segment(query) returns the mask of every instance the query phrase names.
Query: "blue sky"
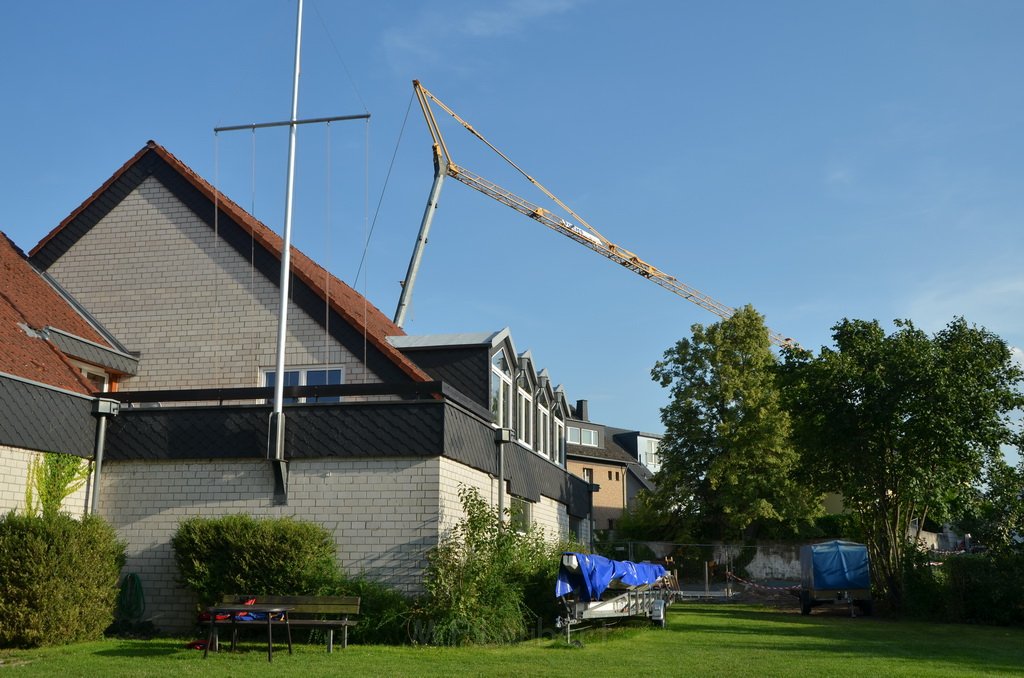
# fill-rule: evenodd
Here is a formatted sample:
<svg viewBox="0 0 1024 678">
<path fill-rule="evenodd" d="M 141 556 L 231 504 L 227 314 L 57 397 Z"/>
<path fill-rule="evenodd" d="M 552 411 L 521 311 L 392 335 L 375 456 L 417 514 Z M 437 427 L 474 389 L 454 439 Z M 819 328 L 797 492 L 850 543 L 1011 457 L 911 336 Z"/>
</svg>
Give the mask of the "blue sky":
<svg viewBox="0 0 1024 678">
<path fill-rule="evenodd" d="M 411 96 L 415 77 L 612 240 L 728 305 L 754 304 L 774 329 L 813 349 L 830 342 L 830 327 L 843 317 L 911 320 L 933 332 L 959 314 L 1024 348 L 1024 235 L 1024 89 L 1020 85 L 1024 4 L 1017 2 L 616 2 L 593 0 L 520 0 L 364 3 L 306 0 L 300 118 L 370 112 L 372 120 L 299 129 L 295 243 L 392 315 L 432 178 L 429 134 Z M 295 9 L 294 1 L 39 2 L 0 5 L 0 125 L 0 227 L 27 251 L 149 139 L 155 139 L 271 227 L 282 227 L 287 135 L 283 130 L 213 134 L 214 126 L 287 119 L 290 105 Z M 652 364 L 693 325 L 717 318 L 452 180 L 445 185 L 407 326 L 411 334 L 511 329 L 519 350 L 529 349 L 572 399 L 588 399 L 594 420 L 656 432 L 666 393 L 648 377 Z M 443 121 L 455 161 L 537 203 L 542 198 L 467 134 Z M 375 214 L 364 266 L 355 278 Z"/>
</svg>

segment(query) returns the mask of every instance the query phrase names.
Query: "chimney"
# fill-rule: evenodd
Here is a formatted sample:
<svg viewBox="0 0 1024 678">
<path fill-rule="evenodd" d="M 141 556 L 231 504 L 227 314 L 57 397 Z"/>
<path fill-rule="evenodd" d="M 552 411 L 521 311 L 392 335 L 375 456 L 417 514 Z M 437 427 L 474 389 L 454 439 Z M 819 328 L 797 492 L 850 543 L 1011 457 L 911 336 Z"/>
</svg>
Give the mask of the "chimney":
<svg viewBox="0 0 1024 678">
<path fill-rule="evenodd" d="M 576 406 L 575 410 L 576 418 L 585 421 L 589 421 L 588 408 L 588 400 L 578 400 Z"/>
</svg>

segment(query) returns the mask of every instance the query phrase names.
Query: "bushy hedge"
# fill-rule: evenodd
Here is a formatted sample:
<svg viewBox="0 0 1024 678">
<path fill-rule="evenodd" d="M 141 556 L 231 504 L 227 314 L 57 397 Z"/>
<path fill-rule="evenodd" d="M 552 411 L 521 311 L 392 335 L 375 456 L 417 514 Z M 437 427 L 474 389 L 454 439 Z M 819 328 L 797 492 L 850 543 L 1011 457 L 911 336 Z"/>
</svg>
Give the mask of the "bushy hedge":
<svg viewBox="0 0 1024 678">
<path fill-rule="evenodd" d="M 226 594 L 305 595 L 323 594 L 337 581 L 338 572 L 335 560 L 335 546 L 329 532 L 317 524 L 285 518 L 256 519 L 244 513 L 216 518 L 192 518 L 181 523 L 171 540 L 177 564 L 184 584 L 197 593 L 201 606 L 214 605 Z"/>
<path fill-rule="evenodd" d="M 80 521 L 63 514 L 29 516 L 11 512 L 0 521 L 0 646 L 32 647 L 98 639 L 113 620 L 116 605 L 118 575 L 124 563 L 125 545 L 118 541 L 112 528 L 101 518 L 88 515 Z"/>
<path fill-rule="evenodd" d="M 359 624 L 350 631 L 350 637 L 354 642 L 396 644 L 404 642 L 409 602 L 405 596 L 383 584 L 361 577 L 349 578 L 342 573 L 336 562 L 335 547 L 331 534 L 318 524 L 286 518 L 257 519 L 240 514 L 217 518 L 194 518 L 181 523 L 171 541 L 183 583 L 197 593 L 202 606 L 215 604 L 225 594 L 242 593 L 272 595 L 348 595 L 361 597 Z"/>
<path fill-rule="evenodd" d="M 998 625 L 1024 625 L 1024 552 L 991 554 L 964 554 L 947 557 L 941 566 L 922 567 L 920 564 L 907 574 L 905 581 L 905 610 L 908 615 L 955 623 L 974 623 Z"/>
<path fill-rule="evenodd" d="M 501 525 L 498 514 L 475 489 L 462 487 L 459 494 L 465 516 L 449 536 L 429 554 L 425 585 L 426 593 L 419 612 L 411 621 L 412 640 L 441 645 L 509 643 L 522 640 L 537 623 L 550 625 L 554 620 L 554 583 L 560 554 L 564 547 L 577 551 L 579 547 L 546 543 L 541 532 L 530 528 L 525 534 Z"/>
</svg>

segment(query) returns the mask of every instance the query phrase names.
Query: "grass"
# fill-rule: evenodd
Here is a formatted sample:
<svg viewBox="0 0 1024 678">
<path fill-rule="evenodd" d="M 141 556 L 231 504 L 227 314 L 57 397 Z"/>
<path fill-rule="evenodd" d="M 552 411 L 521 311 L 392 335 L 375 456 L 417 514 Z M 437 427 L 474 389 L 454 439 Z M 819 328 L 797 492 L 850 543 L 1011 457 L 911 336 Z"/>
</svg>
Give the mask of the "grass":
<svg viewBox="0 0 1024 678">
<path fill-rule="evenodd" d="M 805 618 L 795 610 L 732 605 L 682 604 L 671 607 L 666 630 L 642 625 L 593 630 L 580 634 L 584 647 L 568 647 L 562 639 L 539 639 L 508 647 L 476 647 L 461 648 L 354 646 L 327 656 L 323 646 L 297 645 L 291 657 L 281 645 L 276 646 L 271 673 L 276 677 L 337 675 L 378 676 L 564 676 L 585 672 L 595 676 L 780 676 L 809 675 L 844 676 L 1020 676 L 1024 671 L 1024 629 L 937 624 L 848 616 L 843 609 L 822 609 Z M 213 654 L 204 661 L 201 651 L 186 649 L 182 639 L 158 639 L 150 641 L 111 640 L 52 648 L 0 651 L 0 676 L 166 676 L 254 674 L 268 672 L 264 646 L 255 635 L 238 652 Z"/>
</svg>

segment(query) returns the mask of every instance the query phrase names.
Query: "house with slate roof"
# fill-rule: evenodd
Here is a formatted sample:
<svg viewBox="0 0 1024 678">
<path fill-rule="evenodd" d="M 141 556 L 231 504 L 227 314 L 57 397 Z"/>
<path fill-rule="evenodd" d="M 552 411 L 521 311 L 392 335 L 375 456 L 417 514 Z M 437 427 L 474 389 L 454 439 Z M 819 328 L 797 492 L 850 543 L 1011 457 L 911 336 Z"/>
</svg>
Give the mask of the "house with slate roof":
<svg viewBox="0 0 1024 678">
<path fill-rule="evenodd" d="M 93 391 L 116 386 L 118 380 L 133 376 L 138 360 L 48 276 L 35 269 L 16 245 L 0 232 L 0 405 L 0 512 L 24 508 L 29 465 L 44 452 L 57 452 L 92 458 L 98 420 L 92 416 L 94 405 Z M 66 500 L 64 510 L 74 515 L 82 515 L 88 507 L 92 489 L 88 484 Z"/>
<path fill-rule="evenodd" d="M 127 571 L 140 575 L 157 625 L 170 631 L 188 625 L 195 600 L 179 586 L 169 539 L 183 518 L 241 513 L 314 520 L 333 531 L 340 565 L 411 593 L 419 590 L 426 553 L 461 516 L 458 489 L 472 486 L 495 505 L 503 488 L 511 506 L 553 538 L 572 532 L 589 539 L 590 487 L 565 469 L 565 425 L 570 413 L 565 397 L 528 353 L 517 353 L 508 330 L 474 335 L 408 336 L 362 296 L 293 247 L 285 380 L 287 401 L 283 463 L 268 457 L 268 423 L 274 374 L 281 239 L 158 144 L 150 141 L 34 248 L 29 256 L 38 278 L 53 281 L 106 332 L 110 351 L 135 363 L 110 367 L 103 397 L 121 404 L 118 415 L 108 419 L 103 450 L 84 442 L 97 425 L 88 410 L 100 384 L 73 377 L 85 404 L 73 419 L 81 424 L 81 445 L 67 451 L 87 458 L 104 455 L 96 490 L 98 510 L 128 543 Z M 502 428 L 515 431 L 512 443 L 495 442 Z M 504 476 L 498 480 L 498 453 L 502 452 Z M 95 334 L 83 338 L 102 346 Z"/>
<path fill-rule="evenodd" d="M 566 467 L 570 472 L 597 486 L 594 490 L 592 516 L 594 530 L 613 530 L 624 510 L 631 506 L 640 490 L 654 490 L 653 475 L 660 467 L 657 455 L 657 447 L 660 435 L 602 425 L 589 420 L 587 400 L 579 400 L 567 422 Z"/>
</svg>

